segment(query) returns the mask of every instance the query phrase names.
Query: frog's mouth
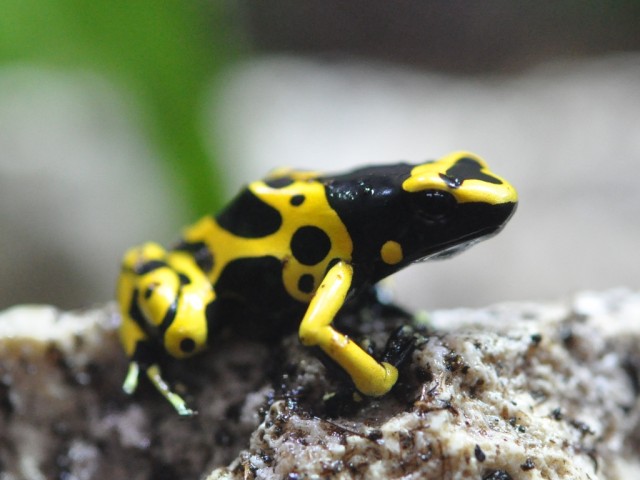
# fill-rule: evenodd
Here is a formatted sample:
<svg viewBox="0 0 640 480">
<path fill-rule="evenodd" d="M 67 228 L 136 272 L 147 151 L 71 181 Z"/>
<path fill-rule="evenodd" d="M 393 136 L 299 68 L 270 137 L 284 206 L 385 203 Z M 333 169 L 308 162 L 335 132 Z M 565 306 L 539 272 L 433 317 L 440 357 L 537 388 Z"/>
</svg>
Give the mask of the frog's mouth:
<svg viewBox="0 0 640 480">
<path fill-rule="evenodd" d="M 449 247 L 446 247 L 432 255 L 418 261 L 447 259 L 465 250 L 478 243 L 497 235 L 502 229 L 504 225 L 502 225 L 497 228 L 488 229 L 484 232 L 477 232 L 473 234 L 470 234 L 470 239 L 465 241 L 464 239 Z"/>
<path fill-rule="evenodd" d="M 492 205 L 476 203 L 460 204 L 456 207 L 454 218 L 449 225 L 443 225 L 442 228 L 448 230 L 447 234 L 443 236 L 442 241 L 434 243 L 424 257 L 420 258 L 418 261 L 441 259 L 449 258 L 478 243 L 494 236 L 500 232 L 514 213 L 518 203 L 509 202 L 496 205 Z"/>
</svg>

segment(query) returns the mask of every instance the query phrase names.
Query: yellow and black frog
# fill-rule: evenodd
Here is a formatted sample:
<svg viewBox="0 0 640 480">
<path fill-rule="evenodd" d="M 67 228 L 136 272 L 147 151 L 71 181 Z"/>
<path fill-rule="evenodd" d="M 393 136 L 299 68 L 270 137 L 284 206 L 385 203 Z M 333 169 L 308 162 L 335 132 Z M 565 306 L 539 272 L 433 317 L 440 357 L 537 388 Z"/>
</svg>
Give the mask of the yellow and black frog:
<svg viewBox="0 0 640 480">
<path fill-rule="evenodd" d="M 218 216 L 207 216 L 185 230 L 181 241 L 169 251 L 151 242 L 126 252 L 118 285 L 118 298 L 122 315 L 120 339 L 131 361 L 123 389 L 128 393 L 135 391 L 141 370 L 182 416 L 194 413 L 163 380 L 158 362 L 164 357 L 186 358 L 204 350 L 226 322 L 248 319 L 267 331 L 278 332 L 285 323 L 297 325 L 301 343 L 318 347 L 348 374 L 358 391 L 367 396 L 382 396 L 397 382 L 397 367 L 377 360 L 331 325 L 337 313 L 373 284 L 416 261 L 449 256 L 499 232 L 517 208 L 517 192 L 507 181 L 491 172 L 482 158 L 467 152 L 454 152 L 440 159 L 416 165 L 400 164 L 366 167 L 335 175 L 281 169 L 263 180 L 248 184 Z"/>
</svg>

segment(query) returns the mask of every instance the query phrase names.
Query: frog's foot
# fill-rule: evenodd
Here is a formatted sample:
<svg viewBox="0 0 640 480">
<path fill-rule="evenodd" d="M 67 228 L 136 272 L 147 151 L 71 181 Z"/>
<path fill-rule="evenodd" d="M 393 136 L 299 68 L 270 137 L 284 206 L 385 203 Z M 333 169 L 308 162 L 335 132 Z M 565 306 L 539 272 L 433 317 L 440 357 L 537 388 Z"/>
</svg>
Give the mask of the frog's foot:
<svg viewBox="0 0 640 480">
<path fill-rule="evenodd" d="M 387 363 L 392 365 L 397 368 L 398 368 L 408 360 L 416 345 L 416 336 L 413 328 L 405 325 L 396 329 L 389 338 L 386 344 L 382 360 Z"/>
<path fill-rule="evenodd" d="M 192 416 L 198 413 L 189 408 L 184 400 L 177 394 L 171 390 L 169 386 L 163 378 L 158 364 L 153 364 L 145 369 L 145 373 L 153 385 L 161 394 L 172 405 L 179 415 L 184 416 Z M 123 390 L 128 394 L 133 394 L 137 388 L 141 368 L 138 362 L 132 361 L 130 363 L 128 372 L 123 385 Z"/>
<path fill-rule="evenodd" d="M 129 364 L 129 368 L 124 382 L 122 387 L 124 392 L 128 395 L 132 395 L 137 388 L 138 384 L 138 380 L 140 372 L 140 367 L 138 362 L 132 361 Z"/>
</svg>

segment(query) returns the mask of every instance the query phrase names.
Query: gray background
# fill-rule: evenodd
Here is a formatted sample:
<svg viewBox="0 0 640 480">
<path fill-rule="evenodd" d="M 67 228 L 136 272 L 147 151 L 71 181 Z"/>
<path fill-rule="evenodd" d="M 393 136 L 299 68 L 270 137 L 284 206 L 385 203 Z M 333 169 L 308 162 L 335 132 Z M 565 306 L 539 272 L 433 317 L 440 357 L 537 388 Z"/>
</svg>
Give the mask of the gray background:
<svg viewBox="0 0 640 480">
<path fill-rule="evenodd" d="M 399 2 L 392 12 L 381 3 L 323 10 L 314 2 L 269 2 L 269 9 L 256 2 L 244 2 L 243 23 L 257 51 L 227 72 L 221 82 L 212 83 L 210 99 L 203 107 L 203 132 L 224 148 L 220 159 L 226 171 L 227 196 L 277 165 L 334 171 L 357 165 L 405 160 L 417 162 L 464 148 L 482 155 L 496 172 L 510 180 L 519 190 L 521 203 L 512 223 L 497 237 L 451 260 L 416 265 L 397 276 L 392 285 L 402 302 L 419 307 L 472 306 L 507 300 L 559 298 L 583 289 L 604 289 L 621 285 L 637 288 L 640 238 L 640 61 L 635 2 L 625 3 L 612 18 L 564 1 L 565 10 L 527 9 L 516 3 L 493 2 L 493 8 L 478 10 L 415 2 Z M 24 302 L 47 302 L 71 309 L 111 300 L 120 257 L 125 248 L 150 238 L 168 244 L 180 235 L 176 226 L 193 222 L 168 178 L 158 171 L 154 152 L 139 129 L 136 106 L 126 93 L 92 72 L 44 69 L 26 65 L 0 66 L 0 308 Z"/>
</svg>

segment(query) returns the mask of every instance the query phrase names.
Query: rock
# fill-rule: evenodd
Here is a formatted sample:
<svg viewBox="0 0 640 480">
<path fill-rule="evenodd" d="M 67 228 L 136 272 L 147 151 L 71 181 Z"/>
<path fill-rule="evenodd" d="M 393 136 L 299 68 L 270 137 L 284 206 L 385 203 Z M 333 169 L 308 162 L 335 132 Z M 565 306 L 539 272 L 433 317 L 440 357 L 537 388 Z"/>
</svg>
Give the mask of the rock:
<svg viewBox="0 0 640 480">
<path fill-rule="evenodd" d="M 188 419 L 179 417 L 144 380 L 132 398 L 120 391 L 127 364 L 117 340 L 118 315 L 112 305 L 90 311 L 60 312 L 51 307 L 17 306 L 0 314 L 0 477 L 4 480 L 53 478 L 76 479 L 111 478 L 146 479 L 336 478 L 545 479 L 614 479 L 640 476 L 639 448 L 640 330 L 640 293 L 617 290 L 602 293 L 583 293 L 564 303 L 512 303 L 474 310 L 437 311 L 416 321 L 416 350 L 401 367 L 400 382 L 391 394 L 379 399 L 359 399 L 337 369 L 319 361 L 312 350 L 300 346 L 294 333 L 271 345 L 227 333 L 208 353 L 191 360 L 167 365 L 166 376 L 200 414 Z M 344 329 L 380 354 L 384 342 L 398 324 L 407 323 L 400 312 L 371 309 L 342 318 Z"/>
</svg>

